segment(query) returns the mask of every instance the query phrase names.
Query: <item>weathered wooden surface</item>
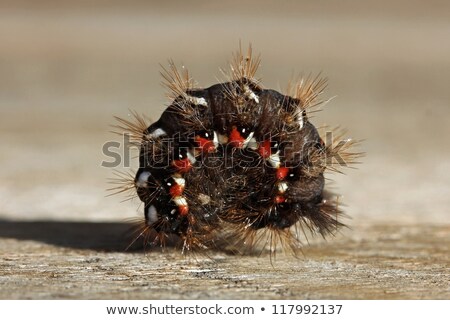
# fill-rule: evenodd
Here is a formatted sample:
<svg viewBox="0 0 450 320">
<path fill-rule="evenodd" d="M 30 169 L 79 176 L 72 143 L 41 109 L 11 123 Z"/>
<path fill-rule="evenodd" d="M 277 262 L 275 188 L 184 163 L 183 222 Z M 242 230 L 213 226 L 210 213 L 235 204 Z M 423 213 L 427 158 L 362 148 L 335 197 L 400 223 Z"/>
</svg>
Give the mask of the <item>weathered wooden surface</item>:
<svg viewBox="0 0 450 320">
<path fill-rule="evenodd" d="M 279 1 L 215 2 L 195 1 L 171 3 L 139 1 L 136 7 L 117 0 L 108 8 L 103 0 L 97 5 L 90 1 L 64 2 L 49 0 L 38 2 L 0 1 L 0 298 L 60 299 L 69 298 L 140 298 L 206 298 L 364 298 L 449 299 L 450 255 L 450 151 L 448 147 L 450 108 L 450 41 L 450 1 L 370 1 L 349 0 L 336 2 L 292 1 L 281 5 Z M 129 226 L 123 220 L 143 216 L 138 201 L 121 203 L 121 197 L 105 197 L 112 170 L 99 165 L 107 159 L 101 152 L 105 142 L 119 139 L 108 132 L 114 115 L 126 117 L 129 108 L 157 119 L 167 102 L 160 84 L 159 67 L 172 57 L 176 63 L 185 63 L 201 86 L 209 86 L 223 78 L 218 67 L 225 68 L 240 39 L 245 46 L 249 40 L 262 58 L 260 73 L 263 85 L 273 89 L 285 88 L 291 76 L 297 73 L 321 73 L 329 78 L 329 88 L 323 98 L 337 96 L 321 112 L 313 115 L 313 124 L 348 127 L 351 137 L 365 139 L 362 149 L 367 155 L 357 170 L 346 170 L 347 176 L 327 176 L 335 180 L 334 191 L 343 195 L 344 211 L 353 219 L 344 221 L 351 226 L 335 239 L 325 242 L 315 239 L 299 259 L 280 255 L 270 262 L 269 256 L 241 257 L 212 251 L 209 257 L 182 257 L 175 249 L 164 252 L 123 252 L 127 242 L 121 236 Z"/>
<path fill-rule="evenodd" d="M 304 256 L 297 259 L 287 255 L 277 255 L 270 263 L 270 256 L 265 254 L 259 257 L 236 256 L 210 251 L 209 257 L 195 256 L 184 257 L 176 250 L 137 252 L 123 252 L 123 243 L 117 236 L 127 228 L 127 224 L 113 223 L 71 223 L 42 221 L 27 223 L 0 222 L 1 252 L 0 298 L 27 299 L 267 299 L 450 299 L 450 227 L 420 226 L 378 225 L 357 228 L 325 243 L 312 244 L 304 248 Z"/>
</svg>

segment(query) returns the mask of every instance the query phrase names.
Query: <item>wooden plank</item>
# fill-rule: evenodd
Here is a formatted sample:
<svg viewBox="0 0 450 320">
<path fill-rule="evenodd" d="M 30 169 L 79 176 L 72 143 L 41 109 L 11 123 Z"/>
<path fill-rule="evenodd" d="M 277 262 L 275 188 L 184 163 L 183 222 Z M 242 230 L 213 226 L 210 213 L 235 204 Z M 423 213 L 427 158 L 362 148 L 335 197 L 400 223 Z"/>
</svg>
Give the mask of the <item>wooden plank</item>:
<svg viewBox="0 0 450 320">
<path fill-rule="evenodd" d="M 300 258 L 279 254 L 271 261 L 269 255 L 253 256 L 230 255 L 216 251 L 210 251 L 208 256 L 182 256 L 176 249 L 125 252 L 122 234 L 130 226 L 119 223 L 38 222 L 13 222 L 1 221 L 0 226 L 0 271 L 1 299 L 450 299 L 450 262 L 449 258 L 450 230 L 449 226 L 417 225 L 386 225 L 356 226 L 328 242 L 317 241 L 304 248 L 304 255 Z"/>
</svg>

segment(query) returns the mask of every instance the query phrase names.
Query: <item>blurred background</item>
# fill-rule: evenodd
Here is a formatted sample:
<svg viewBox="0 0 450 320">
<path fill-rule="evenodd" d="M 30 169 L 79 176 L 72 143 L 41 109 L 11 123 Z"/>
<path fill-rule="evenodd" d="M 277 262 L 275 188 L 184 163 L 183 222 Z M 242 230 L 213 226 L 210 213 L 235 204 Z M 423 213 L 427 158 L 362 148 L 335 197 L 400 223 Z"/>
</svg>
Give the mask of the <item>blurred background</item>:
<svg viewBox="0 0 450 320">
<path fill-rule="evenodd" d="M 101 167 L 101 162 L 109 159 L 102 154 L 102 145 L 109 140 L 121 141 L 110 132 L 114 115 L 126 118 L 132 109 L 156 120 L 168 102 L 160 82 L 160 64 L 166 65 L 169 58 L 187 67 L 200 86 L 209 86 L 224 78 L 218 68 L 226 68 L 240 40 L 245 48 L 251 41 L 255 53 L 261 53 L 262 63 L 258 73 L 265 87 L 283 90 L 294 75 L 320 72 L 330 80 L 325 97 L 336 97 L 312 120 L 315 125 L 339 125 L 347 129 L 352 138 L 365 140 L 359 150 L 368 153 L 356 170 L 346 170 L 346 175 L 331 175 L 334 191 L 342 195 L 352 226 L 377 222 L 428 223 L 448 223 L 450 202 L 450 125 L 450 1 L 357 1 L 189 1 L 16 1 L 0 1 L 0 218 L 16 221 L 42 219 L 53 220 L 120 221 L 141 215 L 138 201 L 121 203 L 121 197 L 106 197 L 107 179 L 113 176 L 111 169 Z"/>
</svg>

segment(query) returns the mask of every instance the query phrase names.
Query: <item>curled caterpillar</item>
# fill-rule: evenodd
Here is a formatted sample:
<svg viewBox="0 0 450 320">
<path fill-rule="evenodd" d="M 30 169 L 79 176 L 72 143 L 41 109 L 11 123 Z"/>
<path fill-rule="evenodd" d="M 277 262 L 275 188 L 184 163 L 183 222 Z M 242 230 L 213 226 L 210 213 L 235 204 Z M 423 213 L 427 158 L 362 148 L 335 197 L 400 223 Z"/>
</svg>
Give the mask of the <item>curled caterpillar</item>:
<svg viewBox="0 0 450 320">
<path fill-rule="evenodd" d="M 168 238 L 174 235 L 181 238 L 182 252 L 212 248 L 244 248 L 268 247 L 274 253 L 278 244 L 295 252 L 300 246 L 300 238 L 306 231 L 328 235 L 343 225 L 339 218 L 341 212 L 333 195 L 324 191 L 325 184 L 324 171 L 328 169 L 340 171 L 335 160 L 344 166 L 354 162 L 361 154 L 351 150 L 357 142 L 346 140 L 326 144 L 308 117 L 312 110 L 322 102 L 319 97 L 326 86 L 326 81 L 318 77 L 303 80 L 292 86 L 287 94 L 264 88 L 255 75 L 261 60 L 252 56 L 252 50 L 250 45 L 245 55 L 241 49 L 234 55 L 227 81 L 202 89 L 196 88 L 187 71 L 180 73 L 171 61 L 169 69 L 163 69 L 162 75 L 172 101 L 158 120 L 149 126 L 144 119 L 136 114 L 134 123 L 120 118 L 119 128 L 126 129 L 139 147 L 139 168 L 133 181 L 123 189 L 134 187 L 140 200 L 144 203 L 144 221 L 139 225 L 135 239 L 143 236 L 145 244 L 164 245 Z"/>
</svg>

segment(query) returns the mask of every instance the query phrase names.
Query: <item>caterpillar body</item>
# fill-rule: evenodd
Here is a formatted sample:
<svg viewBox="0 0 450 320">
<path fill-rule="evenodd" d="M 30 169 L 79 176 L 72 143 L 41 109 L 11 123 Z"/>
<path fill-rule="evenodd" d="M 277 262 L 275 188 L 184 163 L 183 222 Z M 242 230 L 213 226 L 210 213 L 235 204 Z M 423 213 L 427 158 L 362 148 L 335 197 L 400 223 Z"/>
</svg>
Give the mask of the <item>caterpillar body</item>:
<svg viewBox="0 0 450 320">
<path fill-rule="evenodd" d="M 235 247 L 246 253 L 248 248 L 268 247 L 273 253 L 279 244 L 293 252 L 300 248 L 300 238 L 306 231 L 328 235 L 343 225 L 339 218 L 341 212 L 333 195 L 325 191 L 325 169 L 337 171 L 335 158 L 342 160 L 341 166 L 353 163 L 361 154 L 352 150 L 357 141 L 345 140 L 326 144 L 308 116 L 321 103 L 320 96 L 326 86 L 326 81 L 318 77 L 301 80 L 284 94 L 271 89 L 265 89 L 255 75 L 260 63 L 259 57 L 254 58 L 250 45 L 246 53 L 240 50 L 234 55 L 227 81 L 202 89 L 196 88 L 187 71 L 180 73 L 171 60 L 169 70 L 163 68 L 162 75 L 172 101 L 157 121 L 150 125 L 135 113 L 135 122 L 118 118 L 121 128 L 130 133 L 139 148 L 139 168 L 131 185 L 144 205 L 144 221 L 139 225 L 135 240 L 143 236 L 145 244 L 164 245 L 171 235 L 181 238 L 183 252 L 213 248 Z M 122 189 L 130 190 L 130 183 Z"/>
</svg>

